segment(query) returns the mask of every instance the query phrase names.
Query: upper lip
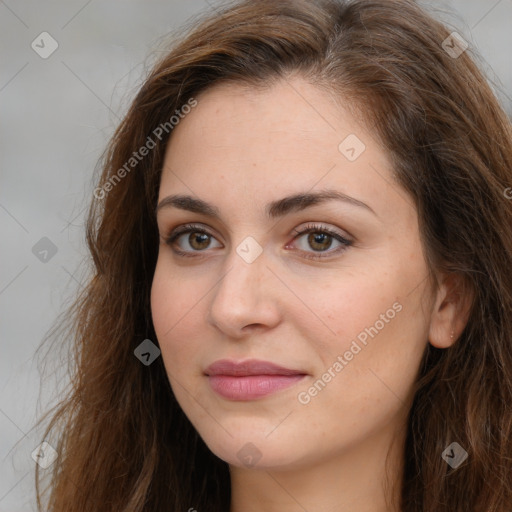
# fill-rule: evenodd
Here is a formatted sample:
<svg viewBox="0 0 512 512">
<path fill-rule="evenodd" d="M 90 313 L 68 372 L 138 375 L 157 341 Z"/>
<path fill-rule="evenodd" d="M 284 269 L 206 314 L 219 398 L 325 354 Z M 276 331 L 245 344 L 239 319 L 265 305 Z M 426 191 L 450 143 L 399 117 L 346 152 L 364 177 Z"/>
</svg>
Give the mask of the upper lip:
<svg viewBox="0 0 512 512">
<path fill-rule="evenodd" d="M 237 362 L 233 360 L 224 359 L 216 361 L 205 370 L 205 374 L 210 376 L 215 375 L 239 376 L 262 375 L 305 375 L 304 371 L 286 368 L 268 361 L 254 359 Z"/>
</svg>

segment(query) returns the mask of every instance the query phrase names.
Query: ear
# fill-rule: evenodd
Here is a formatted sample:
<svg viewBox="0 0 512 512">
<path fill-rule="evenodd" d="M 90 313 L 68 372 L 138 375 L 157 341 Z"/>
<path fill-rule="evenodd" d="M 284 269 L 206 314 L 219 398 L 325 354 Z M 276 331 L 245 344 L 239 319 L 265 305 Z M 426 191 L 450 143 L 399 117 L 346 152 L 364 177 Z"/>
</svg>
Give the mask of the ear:
<svg viewBox="0 0 512 512">
<path fill-rule="evenodd" d="M 429 330 L 429 341 L 434 347 L 441 348 L 447 348 L 454 344 L 461 334 L 467 323 L 474 295 L 465 281 L 463 275 L 456 273 L 444 274 L 433 305 Z"/>
</svg>

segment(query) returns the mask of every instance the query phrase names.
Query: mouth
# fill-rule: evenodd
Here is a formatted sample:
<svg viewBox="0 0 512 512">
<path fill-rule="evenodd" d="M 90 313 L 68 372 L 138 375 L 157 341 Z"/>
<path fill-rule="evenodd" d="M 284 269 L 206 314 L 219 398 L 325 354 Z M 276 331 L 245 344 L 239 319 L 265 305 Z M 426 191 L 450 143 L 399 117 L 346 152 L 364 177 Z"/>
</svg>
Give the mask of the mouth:
<svg viewBox="0 0 512 512">
<path fill-rule="evenodd" d="M 257 399 L 272 394 L 296 384 L 308 374 L 303 371 L 287 368 L 267 361 L 257 360 L 250 360 L 239 362 L 228 360 L 219 360 L 208 367 L 204 373 L 208 378 L 211 389 L 224 398 L 236 401 L 244 401 Z"/>
</svg>

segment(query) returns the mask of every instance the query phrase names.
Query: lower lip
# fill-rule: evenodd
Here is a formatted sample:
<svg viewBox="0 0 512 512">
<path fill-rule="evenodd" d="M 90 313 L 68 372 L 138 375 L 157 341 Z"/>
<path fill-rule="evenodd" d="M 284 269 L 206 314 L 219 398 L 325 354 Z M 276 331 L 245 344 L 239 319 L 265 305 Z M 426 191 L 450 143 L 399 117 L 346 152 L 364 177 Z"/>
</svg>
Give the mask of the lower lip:
<svg viewBox="0 0 512 512">
<path fill-rule="evenodd" d="M 217 393 L 223 397 L 232 400 L 250 400 L 269 395 L 278 391 L 289 387 L 303 379 L 306 375 L 266 375 L 236 376 L 216 375 L 208 377 L 211 388 Z"/>
</svg>

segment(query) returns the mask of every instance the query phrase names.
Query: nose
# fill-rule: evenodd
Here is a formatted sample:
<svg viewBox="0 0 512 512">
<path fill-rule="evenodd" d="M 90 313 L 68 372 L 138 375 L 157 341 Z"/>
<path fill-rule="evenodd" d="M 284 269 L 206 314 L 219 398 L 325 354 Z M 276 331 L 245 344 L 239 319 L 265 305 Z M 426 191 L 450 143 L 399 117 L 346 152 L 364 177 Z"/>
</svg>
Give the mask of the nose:
<svg viewBox="0 0 512 512">
<path fill-rule="evenodd" d="M 280 316 L 277 293 L 281 284 L 268 267 L 268 261 L 264 251 L 253 261 L 249 263 L 234 250 L 226 264 L 227 269 L 209 296 L 211 301 L 209 308 L 207 321 L 225 335 L 232 338 L 240 338 L 259 329 L 263 330 L 274 327 L 279 321 Z"/>
</svg>

